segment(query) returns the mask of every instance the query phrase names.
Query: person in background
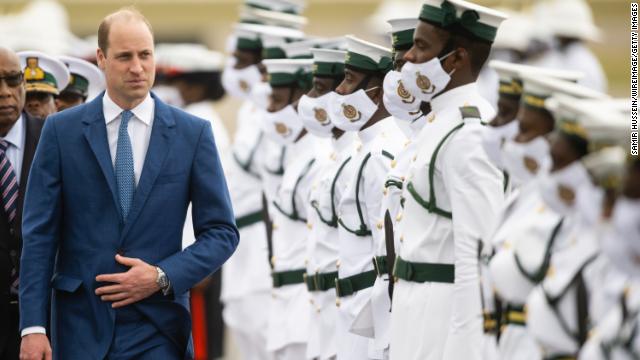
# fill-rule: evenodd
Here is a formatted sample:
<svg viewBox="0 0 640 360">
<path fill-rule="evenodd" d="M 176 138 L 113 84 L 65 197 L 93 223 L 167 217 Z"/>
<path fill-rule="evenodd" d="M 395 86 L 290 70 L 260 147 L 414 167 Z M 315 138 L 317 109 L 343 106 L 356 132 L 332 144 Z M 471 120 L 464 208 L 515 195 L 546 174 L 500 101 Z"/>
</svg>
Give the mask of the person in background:
<svg viewBox="0 0 640 360">
<path fill-rule="evenodd" d="M 88 100 L 92 100 L 96 96 L 105 89 L 105 83 L 104 76 L 98 67 L 87 61 L 78 58 L 67 56 L 60 56 L 56 58 L 66 65 L 70 73 L 70 78 L 69 83 L 59 94 L 55 99 L 57 111 L 61 111 L 84 103 Z"/>
<path fill-rule="evenodd" d="M 70 74 L 68 68 L 60 61 L 53 57 L 43 53 L 35 51 L 24 51 L 18 53 L 20 59 L 25 81 L 26 97 L 25 108 L 28 113 L 33 116 L 45 119 L 50 115 L 57 112 L 55 99 L 67 85 L 70 79 Z"/>
</svg>

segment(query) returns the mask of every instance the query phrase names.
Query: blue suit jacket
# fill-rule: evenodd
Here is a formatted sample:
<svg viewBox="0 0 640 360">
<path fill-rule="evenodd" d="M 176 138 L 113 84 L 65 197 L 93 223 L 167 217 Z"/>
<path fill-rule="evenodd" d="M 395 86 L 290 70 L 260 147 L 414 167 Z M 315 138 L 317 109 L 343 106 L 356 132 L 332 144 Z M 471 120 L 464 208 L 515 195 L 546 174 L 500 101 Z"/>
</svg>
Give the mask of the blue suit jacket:
<svg viewBox="0 0 640 360">
<path fill-rule="evenodd" d="M 163 103 L 154 96 L 155 114 L 149 147 L 127 221 L 122 220 L 118 203 L 115 174 L 109 150 L 101 95 L 91 102 L 51 116 L 46 121 L 36 153 L 28 183 L 23 216 L 23 246 L 20 276 L 20 328 L 47 325 L 49 297 L 51 293 L 51 332 L 54 357 L 64 359 L 103 359 L 108 350 L 113 337 L 115 313 L 108 302 L 101 301 L 93 291 L 104 284 L 95 281 L 96 275 L 127 271 L 113 259 L 116 253 L 129 257 L 139 258 L 164 270 L 171 282 L 174 296 L 164 296 L 159 292 L 144 300 L 132 305 L 185 352 L 185 358 L 191 357 L 188 289 L 217 269 L 231 256 L 239 240 L 226 184 L 209 123 Z M 181 252 L 182 231 L 189 201 L 191 202 L 196 242 Z"/>
</svg>

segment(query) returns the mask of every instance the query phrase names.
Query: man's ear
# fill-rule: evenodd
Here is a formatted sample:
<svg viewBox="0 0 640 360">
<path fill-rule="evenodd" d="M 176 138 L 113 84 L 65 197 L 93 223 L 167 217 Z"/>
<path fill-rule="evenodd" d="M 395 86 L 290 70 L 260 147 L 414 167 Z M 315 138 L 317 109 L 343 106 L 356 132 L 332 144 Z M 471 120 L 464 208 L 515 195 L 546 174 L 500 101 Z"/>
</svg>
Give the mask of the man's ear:
<svg viewBox="0 0 640 360">
<path fill-rule="evenodd" d="M 106 56 L 103 52 L 102 49 L 98 48 L 96 51 L 96 57 L 97 63 L 100 69 L 104 71 L 105 67 L 105 60 Z"/>
<path fill-rule="evenodd" d="M 456 48 L 454 53 L 450 55 L 445 61 L 446 65 L 448 61 L 448 67 L 445 66 L 444 68 L 448 73 L 452 73 L 455 69 L 456 72 L 470 65 L 470 59 L 469 52 L 465 48 L 460 47 Z"/>
</svg>

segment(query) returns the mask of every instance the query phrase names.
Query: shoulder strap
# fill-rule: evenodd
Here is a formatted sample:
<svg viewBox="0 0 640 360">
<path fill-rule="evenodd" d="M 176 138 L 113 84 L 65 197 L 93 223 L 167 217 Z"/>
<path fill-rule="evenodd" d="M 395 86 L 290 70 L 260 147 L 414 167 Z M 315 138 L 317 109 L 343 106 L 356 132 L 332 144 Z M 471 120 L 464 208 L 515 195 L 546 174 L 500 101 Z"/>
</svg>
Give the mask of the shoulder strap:
<svg viewBox="0 0 640 360">
<path fill-rule="evenodd" d="M 266 166 L 264 167 L 267 172 L 273 175 L 280 176 L 284 175 L 284 160 L 286 153 L 287 146 L 283 146 L 281 150 L 280 158 L 279 161 L 279 165 L 278 169 L 271 169 Z"/>
<path fill-rule="evenodd" d="M 365 225 L 364 218 L 359 199 L 360 182 L 364 168 L 366 164 L 370 158 L 372 154 L 368 153 L 361 164 L 358 173 L 356 184 L 355 194 L 356 206 L 358 214 L 360 220 L 360 224 L 359 229 L 355 230 L 351 229 L 345 225 L 341 219 L 338 219 L 338 223 L 346 230 L 358 236 L 366 236 L 371 235 L 371 230 Z"/>
<path fill-rule="evenodd" d="M 260 175 L 252 171 L 251 168 L 252 163 L 258 148 L 263 138 L 264 134 L 261 130 L 257 140 L 251 150 L 248 158 L 246 162 L 242 162 L 237 153 L 233 152 L 232 155 L 234 159 L 241 168 L 250 175 L 254 177 L 259 179 Z"/>
<path fill-rule="evenodd" d="M 549 268 L 550 264 L 552 249 L 553 245 L 562 226 L 564 219 L 563 217 L 556 225 L 552 231 L 552 232 L 546 246 L 543 261 L 538 270 L 532 273 L 528 272 L 524 267 L 520 259 L 516 253 L 514 253 L 515 261 L 518 268 L 521 273 L 533 283 L 537 284 L 543 280 Z"/>
<path fill-rule="evenodd" d="M 295 200 L 297 194 L 297 190 L 302 179 L 307 175 L 315 161 L 315 159 L 311 159 L 307 164 L 303 171 L 299 175 L 294 186 L 291 197 L 291 204 L 292 212 L 289 214 L 281 208 L 281 206 L 275 201 L 273 201 L 273 204 L 279 212 L 288 217 L 292 220 L 297 221 L 306 222 L 308 219 L 301 218 L 298 212 Z"/>
<path fill-rule="evenodd" d="M 431 157 L 429 167 L 429 200 L 425 201 L 417 192 L 412 182 L 407 183 L 407 191 L 411 194 L 415 201 L 425 208 L 430 213 L 434 213 L 449 219 L 452 219 L 452 212 L 441 209 L 437 205 L 437 201 L 434 188 L 435 164 L 439 153 L 446 140 L 457 131 L 464 126 L 464 122 L 457 125 L 446 134 L 440 141 L 436 147 Z"/>
</svg>

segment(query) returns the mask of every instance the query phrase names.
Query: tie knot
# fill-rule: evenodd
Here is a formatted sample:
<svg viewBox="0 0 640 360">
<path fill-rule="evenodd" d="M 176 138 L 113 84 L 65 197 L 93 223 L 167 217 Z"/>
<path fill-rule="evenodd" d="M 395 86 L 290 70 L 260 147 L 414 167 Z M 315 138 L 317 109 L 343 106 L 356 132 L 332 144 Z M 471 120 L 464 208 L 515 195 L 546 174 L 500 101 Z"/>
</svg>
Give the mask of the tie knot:
<svg viewBox="0 0 640 360">
<path fill-rule="evenodd" d="M 123 110 L 121 114 L 121 119 L 122 125 L 126 127 L 129 121 L 134 115 L 130 110 Z"/>
<path fill-rule="evenodd" d="M 7 141 L 0 139 L 0 151 L 5 152 L 7 149 L 9 145 Z"/>
</svg>

